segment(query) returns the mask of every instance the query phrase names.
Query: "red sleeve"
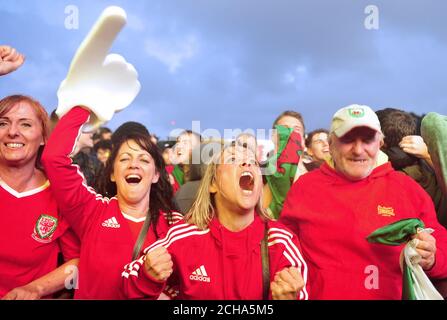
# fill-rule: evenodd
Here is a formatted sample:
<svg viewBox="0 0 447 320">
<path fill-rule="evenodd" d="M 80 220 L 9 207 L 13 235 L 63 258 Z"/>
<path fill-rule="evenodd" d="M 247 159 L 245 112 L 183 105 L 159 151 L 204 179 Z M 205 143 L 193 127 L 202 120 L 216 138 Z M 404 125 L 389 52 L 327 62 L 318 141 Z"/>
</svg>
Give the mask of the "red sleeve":
<svg viewBox="0 0 447 320">
<path fill-rule="evenodd" d="M 420 193 L 423 195 L 422 200 L 422 208 L 420 218 L 424 223 L 426 228 L 431 228 L 435 230 L 432 235 L 436 240 L 436 246 L 437 248 L 435 256 L 435 264 L 432 269 L 426 272 L 429 277 L 434 279 L 447 278 L 447 231 L 439 222 L 437 218 L 433 203 L 431 199 L 427 193 L 421 188 Z"/>
<path fill-rule="evenodd" d="M 280 214 L 278 221 L 284 225 L 291 230 L 294 234 L 299 235 L 299 230 L 295 215 L 295 213 L 297 210 L 296 200 L 300 198 L 299 192 L 299 188 L 298 188 L 300 180 L 297 180 L 291 187 L 286 197 L 283 208 Z"/>
<path fill-rule="evenodd" d="M 301 253 L 299 242 L 297 236 L 285 228 L 281 224 L 277 224 L 272 227 L 269 227 L 269 236 L 268 238 L 269 252 L 273 252 L 270 256 L 270 275 L 271 281 L 273 281 L 276 273 L 279 272 L 285 268 L 294 267 L 298 268 L 304 281 L 304 288 L 299 293 L 297 299 L 300 300 L 308 300 L 309 285 L 308 276 L 308 270 L 307 265 Z M 270 297 L 271 299 L 271 292 Z"/>
<path fill-rule="evenodd" d="M 90 187 L 86 185 L 82 174 L 79 170 L 79 167 L 73 164 L 70 155 L 73 152 L 77 139 L 81 132 L 82 125 L 88 121 L 90 113 L 89 111 L 80 107 L 75 107 L 64 116 L 60 120 L 51 135 L 42 155 L 42 163 L 52 186 L 52 191 L 62 214 L 68 221 L 73 229 L 81 239 L 88 226 L 88 222 L 91 222 L 93 214 L 98 211 L 95 209 L 105 200 Z"/>
<path fill-rule="evenodd" d="M 69 229 L 67 229 L 63 236 L 62 235 L 59 239 L 59 244 L 62 254 L 64 258 L 64 261 L 66 261 L 80 257 L 80 241 L 78 237 L 76 235 L 70 227 Z"/>
<path fill-rule="evenodd" d="M 144 267 L 145 255 L 142 255 L 139 259 L 132 262 L 124 267 L 124 270 L 122 274 L 123 286 L 123 291 L 126 298 L 131 299 L 157 299 L 163 291 L 166 285 L 166 282 L 159 282 L 152 278 L 144 271 Z"/>
</svg>

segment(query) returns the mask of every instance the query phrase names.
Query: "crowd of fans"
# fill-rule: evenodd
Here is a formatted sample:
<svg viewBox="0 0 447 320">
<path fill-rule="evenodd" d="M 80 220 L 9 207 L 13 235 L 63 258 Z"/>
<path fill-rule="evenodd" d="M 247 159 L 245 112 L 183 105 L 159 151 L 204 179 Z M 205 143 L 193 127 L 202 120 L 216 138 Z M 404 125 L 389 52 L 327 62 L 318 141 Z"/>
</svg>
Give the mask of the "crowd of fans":
<svg viewBox="0 0 447 320">
<path fill-rule="evenodd" d="M 402 110 L 388 108 L 376 112 L 364 105 L 351 105 L 340 109 L 334 114 L 330 126 L 307 132 L 302 115 L 298 111 L 286 110 L 273 121 L 273 150 L 266 161 L 260 162 L 259 146 L 254 135 L 243 133 L 231 141 L 211 141 L 193 131 L 185 130 L 172 141 L 162 141 L 139 122 L 126 122 L 114 131 L 103 126 L 94 132 L 82 132 L 91 112 L 87 106 L 75 106 L 59 120 L 54 111 L 49 117 L 39 101 L 23 95 L 14 95 L 0 99 L 0 216 L 7 228 L 0 236 L 0 296 L 4 299 L 34 299 L 73 296 L 80 299 L 122 299 L 126 298 L 179 299 L 400 299 L 402 295 L 402 246 L 387 246 L 365 240 L 375 230 L 397 222 L 417 219 L 425 226 L 411 232 L 408 239 L 419 255 L 418 263 L 444 297 L 447 293 L 444 280 L 447 274 L 447 116 L 431 113 L 421 116 Z M 9 46 L 0 46 L 0 75 L 11 73 L 23 64 L 24 56 Z M 377 267 L 380 286 L 367 286 L 365 270 L 372 265 Z M 66 291 L 67 267 L 71 267 L 75 290 Z"/>
</svg>

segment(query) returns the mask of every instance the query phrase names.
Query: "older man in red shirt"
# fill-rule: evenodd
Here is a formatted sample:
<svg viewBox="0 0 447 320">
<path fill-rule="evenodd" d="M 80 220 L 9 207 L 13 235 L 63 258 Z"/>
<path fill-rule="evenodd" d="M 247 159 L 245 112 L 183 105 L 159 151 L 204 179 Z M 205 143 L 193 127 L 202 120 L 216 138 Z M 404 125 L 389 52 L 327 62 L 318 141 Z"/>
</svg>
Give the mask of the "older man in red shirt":
<svg viewBox="0 0 447 320">
<path fill-rule="evenodd" d="M 369 107 L 360 105 L 351 105 L 337 111 L 332 119 L 329 141 L 332 160 L 323 164 L 320 168 L 301 177 L 290 189 L 279 220 L 297 234 L 300 240 L 303 254 L 309 269 L 309 278 L 313 280 L 309 295 L 312 299 L 400 299 L 402 292 L 402 274 L 399 263 L 402 246 L 387 246 L 367 242 L 366 237 L 374 230 L 399 220 L 409 218 L 418 218 L 424 222 L 425 226 L 435 230 L 432 235 L 426 232 L 418 233 L 415 237 L 419 240 L 416 249 L 422 258 L 419 264 L 431 278 L 440 278 L 447 277 L 447 231 L 438 223 L 432 201 L 423 189 L 412 179 L 394 170 L 380 149 L 384 139 L 377 116 Z"/>
</svg>

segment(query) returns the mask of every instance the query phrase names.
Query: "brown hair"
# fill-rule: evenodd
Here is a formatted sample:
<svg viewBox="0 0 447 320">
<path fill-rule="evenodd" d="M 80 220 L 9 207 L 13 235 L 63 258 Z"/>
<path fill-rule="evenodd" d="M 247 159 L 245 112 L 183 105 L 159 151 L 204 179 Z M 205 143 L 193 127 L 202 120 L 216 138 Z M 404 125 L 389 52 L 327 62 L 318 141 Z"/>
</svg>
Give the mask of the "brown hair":
<svg viewBox="0 0 447 320">
<path fill-rule="evenodd" d="M 310 148 L 312 144 L 312 139 L 314 135 L 321 133 L 326 133 L 329 137 L 329 131 L 325 129 L 322 128 L 311 131 L 309 134 L 308 134 L 305 140 L 305 144 L 307 148 Z"/>
<path fill-rule="evenodd" d="M 384 141 L 387 149 L 393 147 L 398 147 L 400 142 L 403 137 L 411 135 L 417 135 L 417 119 L 410 113 L 402 110 L 390 108 L 375 111 L 379 119 L 382 131 L 384 135 Z"/>
<path fill-rule="evenodd" d="M 288 110 L 283 112 L 275 119 L 275 120 L 272 127 L 274 129 L 277 124 L 283 117 L 288 116 L 295 118 L 302 124 L 303 128 L 303 132 L 305 132 L 305 128 L 303 116 L 298 112 L 290 110 Z"/>
</svg>

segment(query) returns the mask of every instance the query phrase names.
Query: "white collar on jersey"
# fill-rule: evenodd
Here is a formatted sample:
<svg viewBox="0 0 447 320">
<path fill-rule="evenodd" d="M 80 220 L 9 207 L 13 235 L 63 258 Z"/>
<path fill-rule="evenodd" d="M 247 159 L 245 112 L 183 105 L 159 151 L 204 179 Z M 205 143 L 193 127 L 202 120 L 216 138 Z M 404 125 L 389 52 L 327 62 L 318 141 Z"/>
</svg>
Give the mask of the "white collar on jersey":
<svg viewBox="0 0 447 320">
<path fill-rule="evenodd" d="M 124 218 L 133 222 L 138 223 L 142 222 L 146 220 L 146 216 L 140 218 L 136 218 L 129 215 L 121 211 L 122 214 Z"/>
<path fill-rule="evenodd" d="M 34 189 L 22 192 L 18 192 L 12 188 L 2 180 L 0 178 L 0 186 L 4 188 L 5 190 L 6 191 L 12 195 L 17 198 L 21 198 L 33 195 L 38 193 L 44 190 L 50 186 L 50 184 L 49 180 L 45 180 L 47 181 L 41 186 Z"/>
</svg>

